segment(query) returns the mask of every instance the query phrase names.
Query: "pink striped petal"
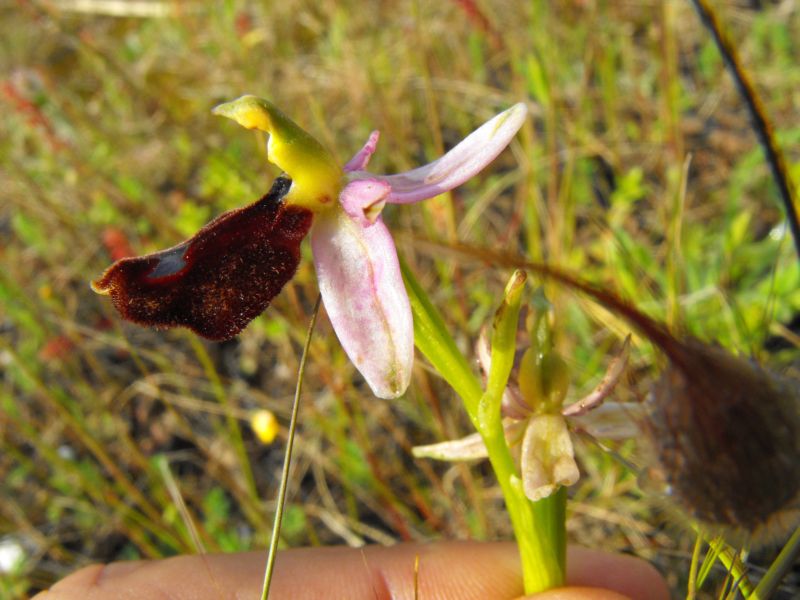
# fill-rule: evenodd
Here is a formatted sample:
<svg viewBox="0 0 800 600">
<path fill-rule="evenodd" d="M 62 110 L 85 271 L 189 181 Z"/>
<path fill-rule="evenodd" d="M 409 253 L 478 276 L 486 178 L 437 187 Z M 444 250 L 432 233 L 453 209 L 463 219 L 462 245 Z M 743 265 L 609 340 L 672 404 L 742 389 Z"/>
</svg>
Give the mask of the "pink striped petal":
<svg viewBox="0 0 800 600">
<path fill-rule="evenodd" d="M 460 185 L 475 175 L 496 158 L 509 143 L 524 123 L 527 115 L 526 105 L 518 103 L 507 110 L 497 115 L 473 132 L 456 146 L 439 159 L 425 166 L 404 173 L 380 177 L 391 185 L 392 190 L 387 202 L 402 204 L 415 202 L 430 198 L 450 190 Z"/>
<path fill-rule="evenodd" d="M 401 275 L 395 247 L 389 231 L 380 218 L 369 227 L 362 227 L 341 210 L 333 210 L 317 215 L 311 231 L 311 241 L 319 287 L 327 313 L 343 348 L 356 367 L 362 374 L 376 396 L 389 399 L 402 395 L 408 387 L 413 363 L 413 325 L 410 306 Z"/>
<path fill-rule="evenodd" d="M 376 130 L 372 131 L 367 141 L 360 151 L 354 155 L 352 159 L 342 167 L 345 172 L 359 171 L 365 169 L 372 155 L 375 151 L 380 136 L 380 132 Z"/>
</svg>

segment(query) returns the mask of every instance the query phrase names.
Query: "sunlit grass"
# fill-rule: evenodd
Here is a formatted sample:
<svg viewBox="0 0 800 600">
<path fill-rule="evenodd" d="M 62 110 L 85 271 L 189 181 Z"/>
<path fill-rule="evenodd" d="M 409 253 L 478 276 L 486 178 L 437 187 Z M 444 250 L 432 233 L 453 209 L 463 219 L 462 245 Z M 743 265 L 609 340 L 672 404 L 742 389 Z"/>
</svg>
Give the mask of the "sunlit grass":
<svg viewBox="0 0 800 600">
<path fill-rule="evenodd" d="M 248 429 L 251 410 L 267 407 L 286 423 L 303 338 L 317 289 L 309 259 L 271 307 L 233 342 L 210 345 L 183 331 L 156 332 L 121 323 L 106 301 L 88 288 L 117 252 L 147 252 L 173 245 L 214 215 L 259 197 L 277 173 L 267 164 L 260 140 L 209 114 L 211 106 L 246 92 L 268 97 L 346 161 L 374 128 L 383 134 L 370 168 L 382 173 L 404 170 L 432 159 L 492 114 L 523 98 L 533 117 L 511 148 L 490 170 L 432 206 L 385 211 L 404 258 L 443 315 L 456 342 L 468 353 L 493 311 L 510 271 L 427 250 L 418 240 L 457 241 L 550 261 L 616 291 L 672 326 L 781 368 L 797 360 L 796 345 L 769 355 L 764 344 L 800 310 L 800 268 L 784 231 L 772 181 L 731 81 L 688 3 L 502 2 L 486 13 L 486 27 L 456 3 L 385 2 L 368 11 L 353 2 L 291 0 L 278 3 L 162 3 L 169 16 L 138 18 L 62 10 L 71 3 L 21 2 L 1 9 L 0 229 L 3 233 L 0 276 L 0 532 L 22 542 L 29 558 L 0 585 L 0 594 L 39 589 L 87 561 L 164 556 L 197 550 L 186 514 L 207 551 L 263 548 L 268 536 L 284 441 L 267 447 Z M 287 545 L 387 543 L 400 540 L 510 537 L 498 488 L 485 467 L 412 461 L 411 446 L 460 437 L 469 423 L 452 391 L 418 360 L 412 389 L 398 402 L 373 399 L 338 344 L 323 313 L 310 352 L 293 478 L 282 541 Z M 684 589 L 694 538 L 675 537 L 637 487 L 634 475 L 591 446 L 580 450 L 585 475 L 571 492 L 569 532 L 575 542 L 641 554 L 667 571 L 677 589 Z M 720 3 L 776 125 L 797 181 L 799 131 L 795 40 L 800 39 L 800 13 L 779 6 L 755 12 Z M 576 393 L 590 388 L 605 368 L 614 339 L 629 332 L 626 323 L 562 288 L 544 283 L 559 316 L 559 352 L 571 361 Z M 623 398 L 642 399 L 661 360 L 647 342 L 638 339 Z M 163 471 L 164 460 L 187 507 L 182 517 Z M 637 456 L 633 442 L 616 448 L 624 456 Z"/>
</svg>

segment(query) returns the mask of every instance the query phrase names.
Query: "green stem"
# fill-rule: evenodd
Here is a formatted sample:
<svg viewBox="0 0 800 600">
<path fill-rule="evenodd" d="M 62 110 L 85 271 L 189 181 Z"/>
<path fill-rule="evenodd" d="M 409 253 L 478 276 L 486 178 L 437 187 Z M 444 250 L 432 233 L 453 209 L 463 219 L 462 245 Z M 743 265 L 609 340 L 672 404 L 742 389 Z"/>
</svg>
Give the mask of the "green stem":
<svg viewBox="0 0 800 600">
<path fill-rule="evenodd" d="M 771 597 L 777 587 L 786 574 L 791 570 L 800 552 L 800 526 L 794 532 L 775 560 L 764 575 L 753 593 L 750 597 L 757 600 Z"/>
<path fill-rule="evenodd" d="M 524 494 L 522 483 L 504 437 L 497 437 L 492 431 L 488 437 L 481 432 L 491 464 L 502 490 L 520 553 L 525 593 L 532 594 L 563 585 L 565 580 L 565 513 L 566 495 L 564 487 L 549 497 L 533 503 Z"/>
<path fill-rule="evenodd" d="M 700 555 L 702 549 L 703 543 L 702 537 L 698 535 L 695 541 L 695 545 L 693 550 L 688 579 L 686 600 L 694 600 L 696 597 L 698 574 Z"/>
<path fill-rule="evenodd" d="M 481 388 L 465 357 L 459 352 L 442 319 L 406 265 L 400 262 L 412 309 L 414 321 L 415 345 L 437 371 L 461 397 L 470 419 L 482 437 L 493 469 L 500 485 L 518 545 L 522 567 L 525 593 L 529 594 L 560 586 L 564 583 L 565 565 L 565 491 L 561 490 L 550 497 L 535 503 L 530 502 L 524 494 L 521 480 L 506 440 L 500 415 L 500 404 L 513 362 L 516 324 L 519 312 L 519 289 L 510 285 L 507 291 L 507 300 L 498 312 L 492 351 L 492 366 L 486 393 Z"/>
<path fill-rule="evenodd" d="M 477 428 L 476 417 L 478 404 L 483 393 L 482 388 L 465 358 L 458 350 L 454 341 L 447 331 L 442 318 L 433 306 L 405 263 L 401 259 L 401 266 L 404 280 L 409 297 L 414 320 L 415 345 L 461 398 L 469 415 Z"/>
<path fill-rule="evenodd" d="M 751 598 L 754 591 L 747 575 L 747 569 L 740 559 L 738 554 L 720 537 L 710 539 L 706 539 L 706 541 L 715 554 L 717 559 L 728 571 L 733 581 L 737 584 L 739 593 L 745 598 Z M 699 531 L 698 527 L 694 526 L 695 531 Z"/>
</svg>

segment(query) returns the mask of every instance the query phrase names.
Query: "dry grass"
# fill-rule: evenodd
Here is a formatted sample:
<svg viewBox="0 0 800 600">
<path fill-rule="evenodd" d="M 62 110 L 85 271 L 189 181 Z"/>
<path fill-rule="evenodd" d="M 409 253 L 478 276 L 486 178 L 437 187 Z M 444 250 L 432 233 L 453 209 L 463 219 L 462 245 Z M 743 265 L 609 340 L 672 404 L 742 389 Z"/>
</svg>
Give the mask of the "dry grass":
<svg viewBox="0 0 800 600">
<path fill-rule="evenodd" d="M 0 534 L 24 542 L 27 558 L 0 586 L 0 594 L 26 595 L 90 561 L 162 556 L 198 550 L 158 465 L 165 460 L 205 549 L 232 551 L 266 545 L 283 444 L 263 446 L 247 427 L 251 410 L 270 407 L 286 422 L 306 323 L 317 292 L 310 260 L 264 315 L 233 342 L 209 345 L 182 331 L 149 331 L 122 322 L 88 286 L 118 251 L 142 253 L 175 244 L 214 215 L 258 197 L 275 175 L 256 139 L 209 113 L 211 106 L 248 92 L 269 98 L 345 160 L 374 128 L 383 134 L 371 167 L 378 172 L 400 171 L 433 158 L 498 109 L 527 98 L 533 116 L 513 147 L 480 177 L 435 203 L 386 212 L 403 254 L 467 352 L 494 309 L 508 272 L 415 248 L 416 238 L 475 244 L 551 261 L 616 290 L 675 327 L 781 367 L 798 358 L 796 339 L 784 330 L 800 307 L 798 262 L 780 229 L 781 216 L 769 175 L 738 98 L 710 41 L 686 2 L 379 2 L 285 0 L 277 3 L 139 3 L 159 16 L 103 15 L 127 3 L 19 1 L 0 7 L 0 231 Z M 399 540 L 509 537 L 510 531 L 498 491 L 486 466 L 451 466 L 411 460 L 411 445 L 456 437 L 469 429 L 457 397 L 418 359 L 412 387 L 403 399 L 390 403 L 372 398 L 322 318 L 311 352 L 285 536 L 286 545 L 388 543 Z M 661 523 L 629 472 L 595 448 L 582 449 L 583 479 L 573 490 L 569 528 L 573 541 L 636 553 L 658 563 L 681 590 L 693 541 Z M 720 5 L 779 131 L 795 176 L 800 172 L 800 70 L 797 66 L 800 12 L 793 2 L 775 2 L 758 11 L 728 1 Z M 590 387 L 608 360 L 608 350 L 627 325 L 550 283 L 546 291 L 558 309 L 561 351 L 573 365 L 575 393 Z M 626 396 L 642 398 L 659 361 L 647 342 L 638 342 Z M 781 331 L 794 341 L 778 345 L 772 336 Z M 629 441 L 617 450 L 635 456 L 635 444 Z"/>
</svg>

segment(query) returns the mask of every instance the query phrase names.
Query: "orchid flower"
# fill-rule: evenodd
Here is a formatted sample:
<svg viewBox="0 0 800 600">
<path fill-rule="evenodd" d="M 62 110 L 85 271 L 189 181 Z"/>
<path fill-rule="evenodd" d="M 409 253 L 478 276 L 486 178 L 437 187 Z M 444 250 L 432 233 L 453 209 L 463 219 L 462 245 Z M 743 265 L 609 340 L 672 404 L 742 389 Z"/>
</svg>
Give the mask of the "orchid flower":
<svg viewBox="0 0 800 600">
<path fill-rule="evenodd" d="M 526 359 L 535 355 L 527 351 L 512 373 L 512 378 L 504 392 L 501 408 L 504 418 L 503 427 L 508 446 L 519 448 L 520 471 L 524 494 L 533 502 L 549 496 L 560 487 L 574 484 L 579 479 L 579 469 L 575 460 L 569 425 L 594 437 L 624 439 L 636 435 L 637 431 L 631 413 L 638 405 L 602 402 L 611 394 L 624 371 L 629 351 L 630 339 L 629 335 L 618 354 L 610 363 L 604 377 L 588 395 L 562 408 L 568 384 L 562 361 L 554 354 L 539 356 L 538 365 L 526 365 Z M 414 456 L 453 461 L 460 461 L 487 458 L 487 449 L 480 435 L 476 432 L 461 439 L 412 448 Z M 491 365 L 489 346 L 484 333 L 477 344 L 477 353 L 483 371 L 488 373 Z"/>
<path fill-rule="evenodd" d="M 437 161 L 407 172 L 393 175 L 376 175 L 365 170 L 378 142 L 378 131 L 373 132 L 362 149 L 342 167 L 322 145 L 266 100 L 247 95 L 216 107 L 214 113 L 231 118 L 243 126 L 268 133 L 267 158 L 284 171 L 267 195 L 251 205 L 222 214 L 184 243 L 154 254 L 116 261 L 92 286 L 97 293 L 107 294 L 123 317 L 138 323 L 160 327 L 184 326 L 209 339 L 223 340 L 234 336 L 264 310 L 294 274 L 299 263 L 301 241 L 310 230 L 314 263 L 323 302 L 342 347 L 377 397 L 394 398 L 403 394 L 409 385 L 414 351 L 412 315 L 393 240 L 381 216 L 385 204 L 408 204 L 431 198 L 457 187 L 483 169 L 508 145 L 526 119 L 526 106 L 520 102 L 489 120 Z"/>
</svg>

